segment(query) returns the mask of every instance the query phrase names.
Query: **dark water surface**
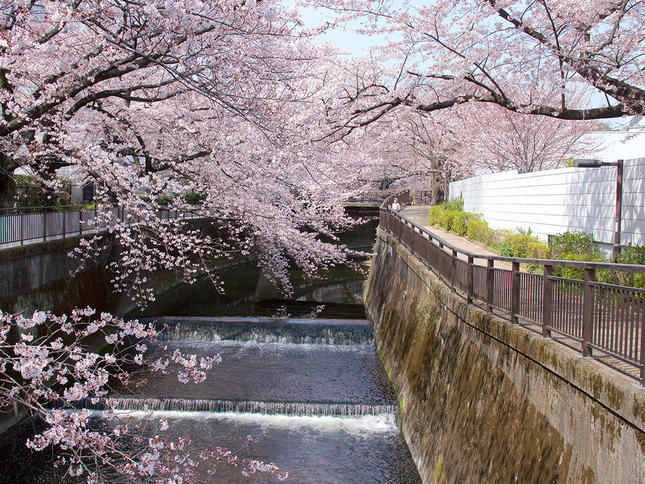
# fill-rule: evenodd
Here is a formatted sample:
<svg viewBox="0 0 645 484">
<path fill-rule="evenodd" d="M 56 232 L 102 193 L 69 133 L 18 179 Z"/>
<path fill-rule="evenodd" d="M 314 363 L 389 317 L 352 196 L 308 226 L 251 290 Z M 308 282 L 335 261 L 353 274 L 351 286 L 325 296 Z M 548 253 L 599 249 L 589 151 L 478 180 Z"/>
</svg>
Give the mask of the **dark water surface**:
<svg viewBox="0 0 645 484">
<path fill-rule="evenodd" d="M 239 450 L 241 456 L 274 463 L 289 474 L 288 483 L 411 483 L 421 482 L 395 421 L 396 399 L 374 347 L 371 323 L 365 320 L 361 302 L 364 274 L 342 267 L 330 270 L 322 281 L 296 277 L 294 295 L 286 300 L 255 267 L 249 265 L 236 268 L 223 275 L 227 285 L 227 294 L 219 294 L 206 280 L 192 287 L 177 288 L 142 314 L 166 328 L 161 342 L 149 350 L 152 354 L 161 351 L 160 345 L 204 356 L 222 355 L 222 363 L 209 370 L 206 382 L 182 384 L 174 377 L 159 374 L 145 375 L 146 381 L 135 390 L 122 390 L 111 396 L 123 418 L 144 422 L 148 419 L 167 419 L 170 427 L 164 434 L 167 438 L 190 437 L 194 449 L 212 449 L 215 445 Z M 30 453 L 22 443 L 35 423 L 26 422 L 19 434 L 6 439 L 0 450 L 4 456 L 0 465 L 1 482 L 68 482 L 52 470 L 52 453 Z M 275 478 L 264 475 L 242 476 L 240 469 L 213 462 L 204 465 L 217 471 L 214 475 L 204 474 L 203 482 L 277 482 Z M 101 408 L 106 402 L 100 401 L 86 405 L 95 410 L 94 426 L 103 427 L 111 425 L 101 418 Z M 247 445 L 247 435 L 253 436 L 255 443 Z M 118 476 L 112 476 L 109 481 L 123 482 Z M 141 437 L 147 440 L 146 429 L 141 429 Z"/>
</svg>

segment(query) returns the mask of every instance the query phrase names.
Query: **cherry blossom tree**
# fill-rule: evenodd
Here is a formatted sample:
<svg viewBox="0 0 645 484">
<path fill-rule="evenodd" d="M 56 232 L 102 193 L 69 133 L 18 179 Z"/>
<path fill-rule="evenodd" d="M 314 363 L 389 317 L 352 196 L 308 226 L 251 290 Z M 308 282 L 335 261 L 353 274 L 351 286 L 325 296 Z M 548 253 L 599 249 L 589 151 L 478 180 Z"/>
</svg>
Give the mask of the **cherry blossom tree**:
<svg viewBox="0 0 645 484">
<path fill-rule="evenodd" d="M 110 235 L 83 239 L 75 254 L 84 259 L 99 254 L 107 237 L 116 237 L 122 250 L 112 263 L 115 291 L 126 291 L 142 305 L 155 297 L 147 283 L 153 271 L 179 271 L 189 283 L 215 260 L 241 253 L 257 255 L 261 266 L 288 291 L 287 267 L 292 262 L 308 273 L 346 260 L 349 250 L 321 240 L 321 235 L 334 239 L 336 231 L 356 223 L 344 215 L 343 201 L 364 187 L 362 172 L 371 164 L 363 154 L 344 145 L 321 142 L 327 129 L 325 100 L 332 98 L 337 86 L 328 75 L 327 65 L 338 54 L 330 48 L 312 46 L 306 32 L 299 31 L 296 11 L 283 9 L 278 1 L 168 0 L 129 1 L 125 0 L 0 0 L 0 194 L 8 192 L 15 168 L 28 169 L 52 188 L 57 187 L 56 170 L 67 166 L 97 181 L 98 219 L 110 223 Z M 72 476 L 83 472 L 93 481 L 97 471 L 85 462 L 96 459 L 109 466 L 118 455 L 123 463 L 115 469 L 130 476 L 158 475 L 172 481 L 177 474 L 191 475 L 191 460 L 184 457 L 185 443 L 152 438 L 145 453 L 134 458 L 118 445 L 124 427 L 119 423 L 111 434 L 89 428 L 87 412 L 70 409 L 83 398 L 100 398 L 109 390 L 110 374 L 127 379 L 127 366 L 151 366 L 153 370 L 165 371 L 166 360 L 146 361 L 144 343 L 129 340 L 154 337 L 152 329 L 107 315 L 92 320 L 90 310 L 59 317 L 38 310 L 31 318 L 1 315 L 0 364 L 4 370 L 0 394 L 4 408 L 19 404 L 42 416 L 50 427 L 29 441 L 32 449 L 55 447 L 66 452 L 63 462 Z M 199 379 L 213 361 L 200 361 L 189 355 L 173 354 L 167 360 L 179 367 L 180 380 Z M 187 212 L 210 222 L 215 231 L 192 230 L 183 218 L 167 220 L 161 216 L 159 197 L 170 200 L 164 209 Z M 246 474 L 258 471 L 279 474 L 276 467 L 256 461 L 242 462 L 224 448 L 207 457 L 243 465 Z M 91 339 L 98 334 L 124 350 L 101 355 L 92 350 Z M 50 409 L 46 402 L 61 401 L 65 409 Z M 197 202 L 190 203 L 184 194 L 197 194 Z"/>
<path fill-rule="evenodd" d="M 589 120 L 641 114 L 645 111 L 645 96 L 642 64 L 645 9 L 641 2 L 633 0 L 542 0 L 533 2 L 486 0 L 448 0 L 401 2 L 366 0 L 337 1 L 331 4 L 314 0 L 307 3 L 334 9 L 340 22 L 362 23 L 362 33 L 377 36 L 382 45 L 381 59 L 394 67 L 390 73 L 360 87 L 347 99 L 344 116 L 339 116 L 339 126 L 349 130 L 368 124 L 401 106 L 408 106 L 423 112 L 432 112 L 471 102 L 494 104 L 511 111 L 571 120 Z M 604 96 L 605 102 L 588 103 L 590 94 Z M 581 99 L 581 91 L 588 96 Z"/>
<path fill-rule="evenodd" d="M 457 141 L 452 156 L 468 166 L 467 176 L 480 171 L 497 172 L 511 170 L 516 170 L 523 173 L 563 167 L 568 159 L 583 156 L 584 151 L 593 148 L 590 140 L 584 141 L 584 136 L 599 127 L 593 122 L 565 121 L 548 117 L 514 113 L 497 106 L 482 106 L 474 104 L 467 104 L 451 111 L 452 115 L 450 122 L 453 132 L 459 132 L 461 141 Z"/>
<path fill-rule="evenodd" d="M 143 283 L 146 273 L 161 269 L 179 269 L 189 281 L 206 259 L 225 257 L 236 251 L 258 253 L 262 265 L 287 289 L 286 266 L 292 260 L 307 272 L 345 260 L 346 254 L 339 246 L 320 242 L 319 235 L 333 236 L 334 232 L 353 223 L 343 213 L 342 202 L 361 187 L 359 175 L 367 163 L 365 157 L 340 145 L 311 142 L 324 127 L 324 103 L 336 86 L 326 81 L 325 59 L 333 59 L 335 52 L 311 46 L 305 34 L 298 34 L 296 12 L 280 8 L 279 2 L 198 0 L 127 2 L 119 0 L 18 2 L 5 0 L 0 5 L 0 108 L 0 150 L 4 183 L 14 167 L 25 167 L 54 184 L 53 172 L 68 164 L 97 180 L 99 201 L 116 200 L 130 214 L 127 224 L 112 220 L 113 232 L 125 247 L 114 282 L 120 290 Z M 218 239 L 186 231 L 184 222 L 159 220 L 157 197 L 162 195 L 172 198 L 169 210 L 193 210 L 201 217 L 212 218 L 228 237 Z M 198 193 L 202 203 L 192 207 L 178 194 Z M 99 240 L 85 241 L 84 255 L 98 249 Z"/>
</svg>

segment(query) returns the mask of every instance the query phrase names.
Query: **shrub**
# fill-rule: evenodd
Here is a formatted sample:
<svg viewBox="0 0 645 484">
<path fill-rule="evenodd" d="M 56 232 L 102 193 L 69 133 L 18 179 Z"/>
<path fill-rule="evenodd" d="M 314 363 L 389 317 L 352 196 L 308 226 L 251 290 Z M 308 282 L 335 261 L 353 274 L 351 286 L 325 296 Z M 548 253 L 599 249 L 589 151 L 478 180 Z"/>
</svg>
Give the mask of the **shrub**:
<svg viewBox="0 0 645 484">
<path fill-rule="evenodd" d="M 455 213 L 453 210 L 444 210 L 441 214 L 440 221 L 440 225 L 444 230 L 449 231 L 450 231 L 452 227 L 452 223 Z"/>
<path fill-rule="evenodd" d="M 453 218 L 452 230 L 459 235 L 463 236 L 467 234 L 467 228 L 469 223 L 477 217 L 475 215 L 468 212 L 460 211 L 455 211 L 455 214 Z"/>
<path fill-rule="evenodd" d="M 549 249 L 548 245 L 542 242 L 538 241 L 531 241 L 526 248 L 526 257 L 534 259 L 547 259 L 549 255 Z"/>
<path fill-rule="evenodd" d="M 182 196 L 186 202 L 192 205 L 197 205 L 204 201 L 206 197 L 203 193 L 191 192 L 189 192 L 182 195 Z"/>
<path fill-rule="evenodd" d="M 474 217 L 468 220 L 467 225 L 466 235 L 471 239 L 476 240 L 485 244 L 489 244 L 491 241 L 491 230 L 488 225 L 485 221 L 478 217 Z"/>
<path fill-rule="evenodd" d="M 433 226 L 437 226 L 440 225 L 442 213 L 445 211 L 442 205 L 437 205 L 430 208 L 428 212 L 428 216 L 429 224 Z"/>
<path fill-rule="evenodd" d="M 567 232 L 550 237 L 549 242 L 550 254 L 553 259 L 571 260 L 563 258 L 567 254 L 582 254 L 593 257 L 601 258 L 601 253 L 593 239 L 592 234 L 581 232 Z M 582 259 L 585 260 L 595 260 L 593 259 Z"/>
<path fill-rule="evenodd" d="M 459 211 L 463 211 L 464 203 L 462 196 L 460 195 L 459 197 L 452 200 L 446 202 L 445 209 L 448 210 Z"/>
<path fill-rule="evenodd" d="M 638 273 L 606 271 L 600 271 L 597 275 L 597 279 L 602 282 L 619 285 L 641 288 L 645 289 L 645 274 Z M 636 264 L 645 265 L 645 246 L 634 246 L 630 244 L 622 248 L 621 252 L 617 257 L 617 263 L 626 264 Z"/>
<path fill-rule="evenodd" d="M 554 275 L 565 278 L 582 280 L 584 277 L 584 269 L 569 267 L 554 267 Z M 605 259 L 598 255 L 587 254 L 571 252 L 563 254 L 560 260 L 581 261 L 601 262 L 605 262 Z"/>
<path fill-rule="evenodd" d="M 156 197 L 156 203 L 161 206 L 163 207 L 167 207 L 172 201 L 172 196 L 171 196 L 167 194 L 162 194 Z"/>
<path fill-rule="evenodd" d="M 548 253 L 548 246 L 527 231 L 523 233 L 512 233 L 505 236 L 500 253 L 504 256 L 522 258 L 544 258 Z"/>
</svg>

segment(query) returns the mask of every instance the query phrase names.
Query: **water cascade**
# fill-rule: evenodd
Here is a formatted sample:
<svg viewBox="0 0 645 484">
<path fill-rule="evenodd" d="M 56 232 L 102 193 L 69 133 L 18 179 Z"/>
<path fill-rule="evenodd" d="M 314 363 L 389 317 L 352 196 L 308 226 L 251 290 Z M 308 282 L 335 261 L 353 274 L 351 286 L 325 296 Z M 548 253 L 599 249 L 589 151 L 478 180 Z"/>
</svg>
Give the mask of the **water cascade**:
<svg viewBox="0 0 645 484">
<path fill-rule="evenodd" d="M 169 422 L 168 438 L 188 436 L 197 448 L 211 449 L 214 445 L 243 450 L 242 455 L 274 463 L 289 473 L 291 482 L 376 482 L 409 483 L 419 482 L 418 474 L 396 424 L 397 401 L 374 347 L 372 323 L 361 318 L 364 310 L 360 304 L 362 275 L 353 274 L 349 281 L 331 280 L 328 288 L 318 281 L 309 288 L 306 281 L 299 285 L 299 294 L 285 308 L 325 305 L 324 319 L 305 318 L 299 309 L 295 317 L 279 317 L 266 311 L 277 299 L 265 285 L 247 283 L 255 268 L 244 274 L 238 269 L 234 275 L 240 282 L 238 291 L 233 284 L 227 297 L 186 287 L 187 294 L 177 293 L 139 318 L 154 322 L 161 332 L 161 341 L 149 346 L 149 355 L 179 349 L 183 352 L 205 356 L 221 355 L 222 362 L 211 369 L 203 383 L 179 383 L 176 376 L 157 373 L 138 375 L 138 385 L 119 390 L 105 398 L 79 402 L 78 407 L 92 410 L 101 426 L 103 412 L 109 410 L 131 419 L 164 418 Z M 34 455 L 13 454 L 12 462 L 25 460 L 19 471 L 13 471 L 16 466 L 0 465 L 0 474 L 6 479 L 33 482 L 51 482 L 59 480 L 49 462 L 33 464 Z M 215 464 L 218 472 L 208 477 L 208 482 L 249 482 L 237 469 Z M 187 309 L 193 294 L 205 303 Z M 247 435 L 252 435 L 256 443 L 247 448 Z"/>
</svg>

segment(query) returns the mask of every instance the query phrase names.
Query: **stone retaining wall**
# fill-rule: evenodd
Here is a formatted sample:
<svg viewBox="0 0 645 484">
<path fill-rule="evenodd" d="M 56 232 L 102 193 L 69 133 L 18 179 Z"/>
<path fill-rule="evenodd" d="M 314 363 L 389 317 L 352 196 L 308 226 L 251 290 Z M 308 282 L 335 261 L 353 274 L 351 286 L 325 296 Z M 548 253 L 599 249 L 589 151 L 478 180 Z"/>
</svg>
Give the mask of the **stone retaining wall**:
<svg viewBox="0 0 645 484">
<path fill-rule="evenodd" d="M 424 482 L 645 482 L 645 391 L 636 387 L 634 381 L 560 344 L 502 320 L 472 305 L 446 286 L 394 237 L 379 230 L 365 295 L 367 311 L 374 323 L 378 351 L 399 397 L 401 428 Z"/>
</svg>

